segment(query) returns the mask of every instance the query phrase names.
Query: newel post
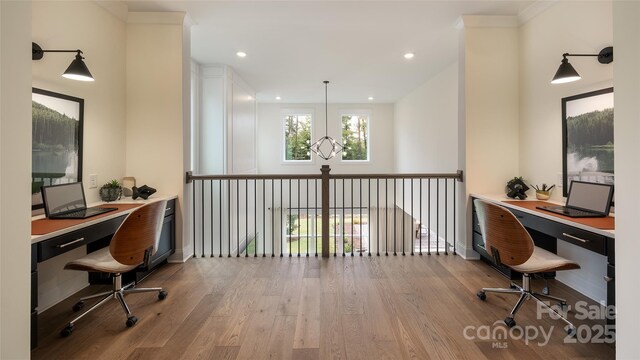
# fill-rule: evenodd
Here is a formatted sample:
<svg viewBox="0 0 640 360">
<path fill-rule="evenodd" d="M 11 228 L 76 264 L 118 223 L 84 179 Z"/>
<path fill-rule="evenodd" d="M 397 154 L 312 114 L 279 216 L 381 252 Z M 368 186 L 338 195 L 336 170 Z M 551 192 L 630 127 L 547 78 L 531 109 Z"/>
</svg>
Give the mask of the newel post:
<svg viewBox="0 0 640 360">
<path fill-rule="evenodd" d="M 329 245 L 330 241 L 330 199 L 330 169 L 329 165 L 322 165 L 321 169 L 322 175 L 321 181 L 322 185 L 322 230 L 322 257 L 329 257 L 330 253 Z"/>
</svg>

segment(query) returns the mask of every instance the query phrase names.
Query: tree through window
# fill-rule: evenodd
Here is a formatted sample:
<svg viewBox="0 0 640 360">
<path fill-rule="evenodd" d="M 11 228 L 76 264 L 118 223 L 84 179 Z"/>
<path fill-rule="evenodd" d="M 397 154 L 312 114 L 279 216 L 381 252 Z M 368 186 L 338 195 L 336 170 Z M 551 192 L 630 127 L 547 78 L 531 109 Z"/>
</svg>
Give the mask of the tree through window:
<svg viewBox="0 0 640 360">
<path fill-rule="evenodd" d="M 369 161 L 369 115 L 365 114 L 342 114 L 342 142 L 343 147 L 342 156 L 342 160 L 350 160 Z"/>
<path fill-rule="evenodd" d="M 289 114 L 284 117 L 285 155 L 284 159 L 287 161 L 311 161 L 311 156 L 310 151 L 312 116 L 309 114 Z"/>
</svg>

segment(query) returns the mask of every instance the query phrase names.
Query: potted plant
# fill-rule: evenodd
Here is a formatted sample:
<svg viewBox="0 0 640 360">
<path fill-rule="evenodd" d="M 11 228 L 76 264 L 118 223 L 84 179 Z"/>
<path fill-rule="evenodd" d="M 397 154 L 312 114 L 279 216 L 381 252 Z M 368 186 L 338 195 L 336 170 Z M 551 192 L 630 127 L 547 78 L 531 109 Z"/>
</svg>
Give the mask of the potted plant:
<svg viewBox="0 0 640 360">
<path fill-rule="evenodd" d="M 119 181 L 114 179 L 107 183 L 103 185 L 100 189 L 99 193 L 102 200 L 108 202 L 118 200 L 121 198 L 122 192 L 122 187 Z"/>
</svg>

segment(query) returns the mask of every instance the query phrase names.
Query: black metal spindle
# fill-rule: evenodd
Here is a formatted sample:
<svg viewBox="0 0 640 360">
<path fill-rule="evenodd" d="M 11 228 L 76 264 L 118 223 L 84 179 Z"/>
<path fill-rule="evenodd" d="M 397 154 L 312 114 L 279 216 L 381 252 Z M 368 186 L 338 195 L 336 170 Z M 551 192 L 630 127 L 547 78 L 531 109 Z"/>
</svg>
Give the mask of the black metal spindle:
<svg viewBox="0 0 640 360">
<path fill-rule="evenodd" d="M 280 257 L 283 257 L 284 241 L 284 236 L 283 234 L 284 232 L 281 225 L 285 221 L 283 217 L 283 210 L 284 206 L 283 199 L 283 185 L 284 179 L 280 179 L 280 216 L 280 223 L 279 227 L 280 231 L 280 238 L 281 242 L 280 251 Z"/>
<path fill-rule="evenodd" d="M 337 255 L 337 228 L 338 224 L 337 203 L 337 181 L 334 177 L 334 182 L 333 180 L 334 186 L 334 257 L 338 256 Z"/>
<path fill-rule="evenodd" d="M 430 197 L 431 191 L 431 179 L 428 179 L 428 185 L 427 183 L 428 189 L 428 203 L 427 207 L 428 211 L 427 217 L 428 217 L 427 223 L 428 221 L 427 229 L 428 253 L 426 254 L 431 255 L 431 251 L 430 247 L 431 243 L 431 225 L 430 227 L 431 219 L 431 195 Z"/>
<path fill-rule="evenodd" d="M 262 223 L 263 227 L 263 257 L 266 257 L 266 181 L 267 180 L 263 179 L 262 184 L 263 199 L 262 200 L 262 211 L 263 219 Z"/>
<path fill-rule="evenodd" d="M 360 177 L 359 182 L 359 218 L 360 216 L 359 222 L 359 226 L 360 232 L 359 236 L 360 240 L 360 247 L 359 256 L 362 256 L 362 245 L 363 241 L 362 224 L 362 180 Z"/>
<path fill-rule="evenodd" d="M 419 179 L 419 231 L 419 255 L 422 256 L 422 227 L 423 222 L 422 217 L 422 179 Z"/>
<path fill-rule="evenodd" d="M 306 257 L 309 257 L 309 249 L 310 245 L 309 238 L 309 222 L 310 218 L 309 213 L 309 181 L 310 180 L 306 179 L 306 219 L 307 217 L 306 226 L 306 234 L 307 248 Z"/>
<path fill-rule="evenodd" d="M 197 181 L 193 181 L 192 190 L 192 197 L 193 213 L 192 217 L 193 221 L 193 256 L 195 259 L 196 255 L 196 197 Z"/>
<path fill-rule="evenodd" d="M 447 222 L 448 218 L 448 179 L 444 179 L 445 189 L 445 196 L 444 201 L 445 205 L 444 214 L 444 228 L 445 250 L 445 255 L 448 255 L 448 247 L 449 243 L 448 238 L 448 226 Z"/>
<path fill-rule="evenodd" d="M 380 204 L 379 179 L 376 179 L 376 215 L 377 219 L 376 223 L 376 227 L 377 249 L 377 256 L 380 256 L 380 233 L 381 225 L 379 220 L 380 214 Z"/>
<path fill-rule="evenodd" d="M 402 209 L 403 209 L 401 214 L 402 228 L 402 256 L 405 256 L 405 235 L 406 231 L 405 226 L 406 222 L 405 217 L 406 212 L 405 199 L 406 198 L 405 193 L 405 180 L 403 177 L 402 182 Z"/>
<path fill-rule="evenodd" d="M 301 206 L 300 201 L 301 203 L 300 190 L 300 179 L 298 179 L 297 182 L 297 192 L 298 190 L 297 196 L 297 200 L 298 226 L 298 233 L 297 231 L 298 237 L 298 242 L 297 240 L 298 249 L 297 256 L 300 257 L 300 247 L 302 238 L 301 235 L 301 227 L 300 229 L 301 223 Z"/>
<path fill-rule="evenodd" d="M 255 245 L 254 252 L 254 257 L 257 257 L 258 246 L 259 242 L 258 240 L 257 221 L 257 180 L 255 179 L 253 180 L 254 186 L 254 240 L 253 240 Z M 248 249 L 247 252 L 248 254 Z"/>
<path fill-rule="evenodd" d="M 315 196 L 314 207 L 315 210 L 314 215 L 314 221 L 315 219 L 314 226 L 315 228 L 313 232 L 315 241 L 315 255 L 317 258 L 318 254 L 318 245 L 319 243 L 317 234 L 318 232 L 318 185 L 317 180 L 319 179 L 314 179 L 314 187 L 315 193 L 314 191 Z"/>
<path fill-rule="evenodd" d="M 290 178 L 289 180 L 289 203 L 288 201 L 289 206 L 289 210 L 288 221 L 291 222 L 292 220 L 292 216 L 293 208 L 291 198 L 292 188 L 291 190 L 292 184 L 292 182 Z M 293 234 L 290 232 L 293 232 L 289 230 L 293 229 L 290 223 L 288 226 L 287 232 L 288 231 L 290 231 L 288 241 L 289 245 L 289 257 L 293 256 L 292 255 L 291 248 L 291 242 Z"/>
<path fill-rule="evenodd" d="M 411 181 L 410 192 L 410 216 L 412 229 L 413 229 L 414 223 L 414 218 L 413 214 L 414 206 L 413 200 L 414 194 L 413 187 L 414 189 L 414 179 L 412 178 L 409 180 Z M 413 231 L 410 233 L 412 233 L 410 237 L 411 253 L 412 257 L 414 254 L 414 247 L 415 247 L 414 243 L 415 235 L 413 235 Z"/>
<path fill-rule="evenodd" d="M 205 237 L 205 223 L 204 219 L 205 215 L 205 201 L 204 196 L 205 198 L 204 189 L 204 180 L 202 180 L 201 182 L 200 180 L 201 186 L 201 199 L 200 203 L 201 217 L 201 257 L 204 257 Z"/>
<path fill-rule="evenodd" d="M 439 244 L 439 215 L 439 185 L 440 182 L 439 179 L 436 179 L 436 255 L 440 254 L 439 249 L 440 251 Z"/>
<path fill-rule="evenodd" d="M 397 208 L 396 204 L 397 204 L 396 192 L 397 186 L 396 182 L 396 178 L 394 178 L 393 181 L 393 205 L 392 203 L 393 209 L 393 237 L 394 243 L 393 256 L 397 256 L 397 223 Z"/>
<path fill-rule="evenodd" d="M 388 212 L 389 211 L 388 202 L 389 198 L 388 193 L 388 179 L 385 178 L 385 256 L 389 256 L 388 249 L 388 235 L 389 231 L 388 222 L 389 215 Z"/>
<path fill-rule="evenodd" d="M 341 214 L 342 230 L 342 257 L 346 256 L 344 247 L 345 239 L 344 241 L 345 235 L 345 217 L 346 219 L 345 212 L 345 180 L 343 177 L 342 182 L 342 210 Z"/>
<path fill-rule="evenodd" d="M 246 178 L 245 183 L 245 248 L 244 250 L 245 254 L 245 258 L 249 256 L 248 252 L 249 238 L 248 232 L 249 226 L 249 207 L 248 209 L 249 203 L 248 181 Z"/>
<path fill-rule="evenodd" d="M 368 232 L 367 236 L 368 244 L 368 256 L 372 256 L 371 251 L 371 180 L 369 177 L 368 182 L 368 189 L 367 193 L 368 197 L 367 207 L 368 225 Z"/>
<path fill-rule="evenodd" d="M 228 181 L 227 179 L 228 197 L 228 213 L 227 211 L 228 217 L 228 237 L 227 235 L 228 243 L 228 257 L 231 257 L 231 246 L 232 230 L 231 209 L 231 185 L 231 179 L 229 179 Z"/>
<path fill-rule="evenodd" d="M 222 257 L 222 248 L 223 220 L 222 205 L 223 201 L 222 196 L 222 187 L 223 187 L 222 183 L 223 179 L 219 179 L 219 219 L 220 217 L 219 225 L 220 223 L 219 230 L 219 257 Z"/>
<path fill-rule="evenodd" d="M 350 179 L 350 183 L 351 189 L 350 194 L 351 198 L 350 203 L 350 212 L 351 238 L 351 256 L 354 256 L 354 202 L 353 179 Z"/>
<path fill-rule="evenodd" d="M 272 257 L 275 257 L 275 237 L 274 220 L 275 216 L 274 199 L 274 187 L 275 179 L 272 179 L 271 184 L 272 184 L 271 199 L 271 228 L 272 250 L 271 248 Z"/>
<path fill-rule="evenodd" d="M 240 237 L 239 233 L 240 229 L 240 220 L 239 216 L 240 212 L 240 202 L 239 197 L 240 189 L 239 187 L 240 181 L 239 178 L 236 182 L 236 205 L 237 209 L 236 214 L 237 212 L 236 223 L 236 234 L 237 246 L 236 250 L 237 256 L 235 257 L 240 257 L 239 241 Z"/>
<path fill-rule="evenodd" d="M 213 193 L 213 180 L 210 180 L 210 219 L 211 217 L 210 226 L 210 248 L 211 250 L 210 257 L 213 257 L 214 249 L 214 234 L 213 236 L 214 228 L 214 220 Z"/>
</svg>

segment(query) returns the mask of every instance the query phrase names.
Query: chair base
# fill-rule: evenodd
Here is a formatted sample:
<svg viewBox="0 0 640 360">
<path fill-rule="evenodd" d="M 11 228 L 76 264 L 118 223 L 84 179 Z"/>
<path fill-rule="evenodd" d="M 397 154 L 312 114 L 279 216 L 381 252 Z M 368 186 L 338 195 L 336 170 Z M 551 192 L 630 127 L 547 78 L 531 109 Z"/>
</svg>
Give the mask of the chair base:
<svg viewBox="0 0 640 360">
<path fill-rule="evenodd" d="M 117 299 L 125 313 L 127 317 L 127 319 L 125 323 L 127 327 L 132 327 L 137 323 L 138 319 L 131 312 L 129 307 L 124 298 L 125 294 L 133 293 L 154 292 L 158 292 L 158 297 L 160 301 L 167 297 L 168 293 L 160 287 L 148 288 L 134 288 L 134 282 L 123 287 L 122 282 L 121 274 L 114 274 L 112 290 L 88 296 L 82 298 L 73 306 L 73 310 L 77 312 L 84 308 L 84 301 L 90 299 L 102 297 L 98 302 L 68 323 L 64 329 L 59 333 L 63 337 L 67 337 L 72 333 L 75 327 L 75 323 L 88 314 L 106 303 L 112 299 Z"/>
<path fill-rule="evenodd" d="M 560 319 L 567 324 L 565 331 L 570 335 L 575 334 L 576 327 L 567 319 L 564 316 L 541 299 L 542 298 L 558 301 L 562 307 L 566 307 L 566 300 L 561 298 L 545 294 L 537 293 L 530 290 L 530 274 L 523 274 L 522 287 L 512 283 L 510 288 L 484 288 L 477 293 L 478 298 L 483 301 L 486 300 L 486 292 L 490 292 L 510 294 L 519 294 L 520 296 L 514 307 L 504 321 L 506 325 L 510 328 L 516 325 L 514 318 L 520 308 L 525 301 L 531 298 L 535 300 L 546 308 L 554 313 Z"/>
</svg>

